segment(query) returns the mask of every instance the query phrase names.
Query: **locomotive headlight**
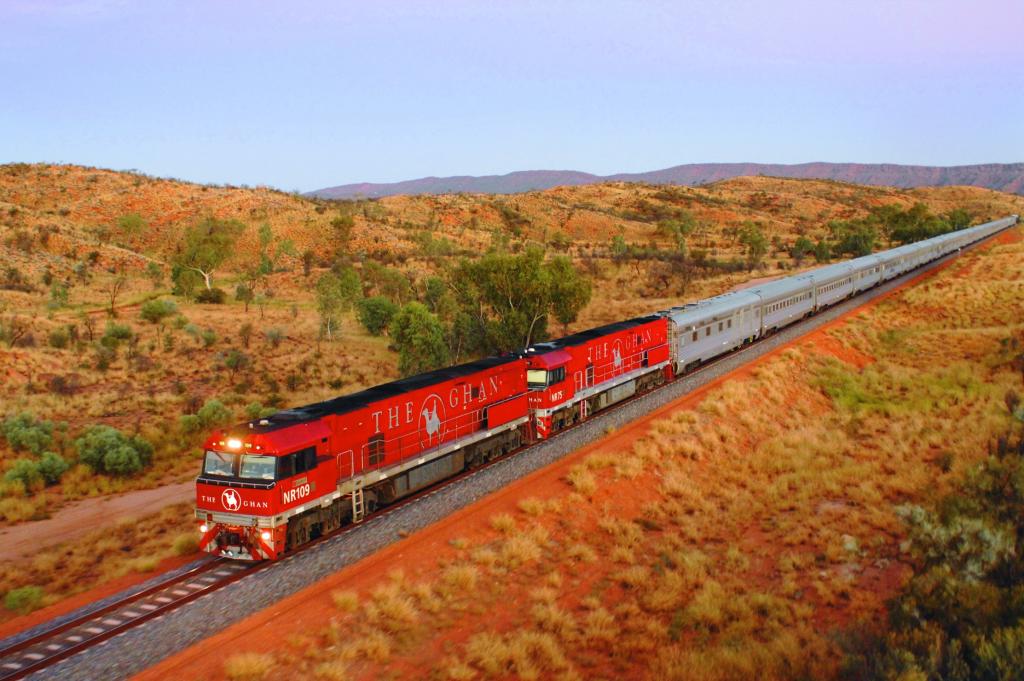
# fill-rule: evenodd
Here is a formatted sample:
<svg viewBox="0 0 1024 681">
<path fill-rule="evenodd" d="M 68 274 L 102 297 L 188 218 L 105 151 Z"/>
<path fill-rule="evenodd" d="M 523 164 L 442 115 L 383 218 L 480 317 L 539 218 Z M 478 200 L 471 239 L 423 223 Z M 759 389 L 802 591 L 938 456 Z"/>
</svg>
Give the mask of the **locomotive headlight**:
<svg viewBox="0 0 1024 681">
<path fill-rule="evenodd" d="M 201 524 L 199 527 L 199 531 L 204 534 L 209 530 L 208 526 L 205 524 Z"/>
<path fill-rule="evenodd" d="M 265 542 L 267 542 L 271 540 L 272 535 L 270 531 L 264 530 L 261 534 L 261 539 Z"/>
<path fill-rule="evenodd" d="M 241 440 L 232 438 L 227 440 L 227 447 L 230 449 L 236 450 L 241 448 L 242 444 Z"/>
</svg>

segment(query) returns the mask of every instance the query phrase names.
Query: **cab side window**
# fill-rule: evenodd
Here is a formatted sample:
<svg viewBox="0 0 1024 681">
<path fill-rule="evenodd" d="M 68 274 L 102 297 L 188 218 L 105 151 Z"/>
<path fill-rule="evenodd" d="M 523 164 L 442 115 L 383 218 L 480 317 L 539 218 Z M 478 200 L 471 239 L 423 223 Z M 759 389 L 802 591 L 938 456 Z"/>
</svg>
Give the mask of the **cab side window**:
<svg viewBox="0 0 1024 681">
<path fill-rule="evenodd" d="M 295 463 L 294 454 L 289 454 L 278 458 L 277 463 L 277 478 L 280 480 L 288 478 L 295 474 Z"/>
<path fill-rule="evenodd" d="M 278 459 L 278 478 L 282 479 L 314 469 L 317 464 L 315 447 L 309 447 Z"/>
<path fill-rule="evenodd" d="M 317 466 L 315 447 L 310 447 L 296 453 L 296 472 L 303 472 L 312 470 Z"/>
</svg>

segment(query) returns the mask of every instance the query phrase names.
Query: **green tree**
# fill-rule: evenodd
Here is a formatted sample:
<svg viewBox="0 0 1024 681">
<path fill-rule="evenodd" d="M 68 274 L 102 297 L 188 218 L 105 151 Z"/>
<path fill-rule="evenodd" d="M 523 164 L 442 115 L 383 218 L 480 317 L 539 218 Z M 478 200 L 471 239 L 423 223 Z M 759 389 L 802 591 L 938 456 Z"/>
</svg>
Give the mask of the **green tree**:
<svg viewBox="0 0 1024 681">
<path fill-rule="evenodd" d="M 22 484 L 27 492 L 35 492 L 41 490 L 45 484 L 43 476 L 40 471 L 38 462 L 29 458 L 18 458 L 13 464 L 4 474 L 4 480 L 9 483 L 18 482 Z"/>
<path fill-rule="evenodd" d="M 738 236 L 739 242 L 746 248 L 746 261 L 748 270 L 751 270 L 760 265 L 768 251 L 769 246 L 769 242 L 762 230 L 757 224 L 747 221 L 741 228 Z"/>
<path fill-rule="evenodd" d="M 63 457 L 53 452 L 44 452 L 38 464 L 39 471 L 47 485 L 57 484 L 65 472 L 69 469 L 70 465 Z"/>
<path fill-rule="evenodd" d="M 379 336 L 385 333 L 392 320 L 401 308 L 393 302 L 382 296 L 375 296 L 359 300 L 357 304 L 357 316 L 360 322 L 371 334 Z"/>
<path fill-rule="evenodd" d="M 550 259 L 546 266 L 549 272 L 551 304 L 551 310 L 558 322 L 563 325 L 563 329 L 576 320 L 580 311 L 589 303 L 592 293 L 591 283 L 576 270 L 569 259 L 563 255 Z"/>
<path fill-rule="evenodd" d="M 232 254 L 236 240 L 245 229 L 245 225 L 236 220 L 224 220 L 208 217 L 187 231 L 181 253 L 175 259 L 175 263 L 178 267 L 177 272 L 179 278 L 182 271 L 188 271 L 200 275 L 208 291 L 212 288 L 212 279 L 214 274 Z"/>
<path fill-rule="evenodd" d="M 823 240 L 819 240 L 814 249 L 814 255 L 817 263 L 828 263 L 831 259 L 831 249 L 828 243 Z"/>
<path fill-rule="evenodd" d="M 361 293 L 361 289 L 358 274 L 351 267 L 344 267 L 338 275 L 334 271 L 323 274 L 318 280 L 316 286 L 316 295 L 317 307 L 321 322 L 321 331 L 329 340 L 333 340 L 334 331 L 340 327 L 341 321 L 341 315 L 350 309 Z"/>
<path fill-rule="evenodd" d="M 158 299 L 148 301 L 141 306 L 140 311 L 140 317 L 145 321 L 157 327 L 158 339 L 161 337 L 165 322 L 169 318 L 177 313 L 177 306 L 173 301 L 169 300 Z"/>
<path fill-rule="evenodd" d="M 94 425 L 89 427 L 81 437 L 74 441 L 79 454 L 79 460 L 97 472 L 125 476 L 137 473 L 150 464 L 152 458 L 153 448 L 151 444 L 139 436 L 126 436 L 115 428 L 105 425 Z"/>
<path fill-rule="evenodd" d="M 829 226 L 833 241 L 832 254 L 847 254 L 853 257 L 860 257 L 872 253 L 878 240 L 878 228 L 871 220 L 857 220 L 853 221 L 833 221 Z"/>
<path fill-rule="evenodd" d="M 232 380 L 237 372 L 244 369 L 249 366 L 250 362 L 249 356 L 237 349 L 233 348 L 228 352 L 223 361 L 224 367 L 229 369 Z"/>
<path fill-rule="evenodd" d="M 254 289 L 245 283 L 239 283 L 236 287 L 235 296 L 236 300 L 244 303 L 244 312 L 248 313 L 249 306 L 255 298 L 255 294 Z"/>
<path fill-rule="evenodd" d="M 149 262 L 146 267 L 145 272 L 146 279 L 149 279 L 152 285 L 153 289 L 159 289 L 163 283 L 163 269 L 157 262 Z"/>
<path fill-rule="evenodd" d="M 27 411 L 4 419 L 2 426 L 2 432 L 9 446 L 15 451 L 28 451 L 38 455 L 53 445 L 55 425 L 51 420 L 37 420 L 32 413 Z"/>
<path fill-rule="evenodd" d="M 799 236 L 790 251 L 790 255 L 799 265 L 808 254 L 813 254 L 815 250 L 815 246 L 813 242 L 805 236 Z"/>
<path fill-rule="evenodd" d="M 277 270 L 282 256 L 297 257 L 293 242 L 289 239 L 283 239 L 277 242 L 275 249 L 270 247 L 274 242 L 273 233 L 269 223 L 263 222 L 258 229 L 259 251 L 259 262 L 257 269 L 260 276 L 267 276 Z"/>
<path fill-rule="evenodd" d="M 412 302 L 403 307 L 395 316 L 391 324 L 392 336 L 399 353 L 399 371 L 404 377 L 445 366 L 449 363 L 449 353 L 443 329 L 437 318 L 422 303 Z"/>
<path fill-rule="evenodd" d="M 542 249 L 530 246 L 524 253 L 517 255 L 490 253 L 475 261 L 464 260 L 449 274 L 450 282 L 458 307 L 458 313 L 453 316 L 452 351 L 487 354 L 499 351 L 525 348 L 535 341 L 547 338 L 548 315 L 554 315 L 565 324 L 572 320 L 590 298 L 589 286 L 562 255 L 546 262 Z"/>
</svg>

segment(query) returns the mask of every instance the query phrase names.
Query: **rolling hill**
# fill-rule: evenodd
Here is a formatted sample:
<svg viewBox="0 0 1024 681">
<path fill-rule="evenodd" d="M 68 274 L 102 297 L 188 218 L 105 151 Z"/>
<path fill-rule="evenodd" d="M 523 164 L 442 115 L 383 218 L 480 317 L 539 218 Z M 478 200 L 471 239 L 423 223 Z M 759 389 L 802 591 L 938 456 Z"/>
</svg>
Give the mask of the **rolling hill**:
<svg viewBox="0 0 1024 681">
<path fill-rule="evenodd" d="M 742 176 L 767 176 L 802 179 L 826 179 L 867 185 L 905 187 L 970 185 L 1024 195 L 1024 163 L 967 165 L 945 167 L 884 164 L 831 163 L 815 162 L 800 164 L 718 163 L 681 165 L 643 173 L 625 173 L 603 176 L 577 171 L 542 170 L 513 172 L 503 175 L 436 177 L 428 177 L 393 183 L 355 183 L 325 188 L 310 192 L 311 196 L 336 199 L 363 197 L 368 198 L 401 195 L 458 193 L 485 193 L 504 194 L 546 189 L 557 186 L 575 186 L 614 181 L 695 186 Z"/>
</svg>

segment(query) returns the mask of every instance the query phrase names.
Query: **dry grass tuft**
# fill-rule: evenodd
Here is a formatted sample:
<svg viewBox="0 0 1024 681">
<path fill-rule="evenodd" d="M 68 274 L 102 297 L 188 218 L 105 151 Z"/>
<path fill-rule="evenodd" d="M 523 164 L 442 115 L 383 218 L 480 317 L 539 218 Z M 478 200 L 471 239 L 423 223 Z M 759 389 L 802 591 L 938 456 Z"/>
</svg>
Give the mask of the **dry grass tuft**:
<svg viewBox="0 0 1024 681">
<path fill-rule="evenodd" d="M 354 591 L 346 590 L 333 590 L 331 595 L 334 605 L 341 611 L 350 613 L 355 611 L 358 607 L 359 603 L 358 595 Z"/>
<path fill-rule="evenodd" d="M 224 663 L 224 674 L 231 681 L 261 681 L 266 678 L 275 666 L 274 656 L 267 654 L 253 653 L 241 653 L 229 656 Z"/>
<path fill-rule="evenodd" d="M 573 489 L 583 496 L 588 497 L 592 496 L 597 488 L 597 481 L 593 473 L 584 466 L 578 465 L 571 468 L 567 476 L 567 481 Z"/>
<path fill-rule="evenodd" d="M 510 534 L 516 530 L 517 526 L 515 518 L 511 514 L 503 513 L 492 517 L 490 521 L 491 526 L 497 531 L 506 535 Z"/>
</svg>

